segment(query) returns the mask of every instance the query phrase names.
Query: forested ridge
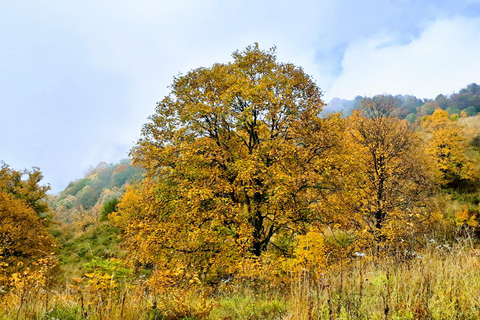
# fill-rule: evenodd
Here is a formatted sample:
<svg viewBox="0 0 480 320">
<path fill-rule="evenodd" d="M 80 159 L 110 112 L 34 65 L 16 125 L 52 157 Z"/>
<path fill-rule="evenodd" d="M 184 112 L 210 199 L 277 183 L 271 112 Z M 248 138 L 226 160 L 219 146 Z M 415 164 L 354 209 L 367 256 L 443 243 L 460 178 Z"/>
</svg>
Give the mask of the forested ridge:
<svg viewBox="0 0 480 320">
<path fill-rule="evenodd" d="M 427 115 L 432 115 L 435 110 L 439 108 L 447 111 L 451 115 L 456 114 L 461 117 L 463 111 L 466 116 L 475 116 L 480 110 L 480 86 L 472 82 L 458 92 L 447 95 L 439 94 L 433 99 L 429 98 L 421 98 L 411 95 L 400 95 L 390 96 L 394 101 L 397 116 L 402 119 L 406 119 L 412 123 L 416 120 Z M 362 96 L 357 96 L 354 100 L 349 100 L 334 98 L 329 104 L 326 109 L 327 111 L 342 110 L 346 114 L 353 112 L 351 111 L 361 107 Z"/>
<path fill-rule="evenodd" d="M 456 93 L 423 100 L 409 95 L 381 95 L 344 100 L 334 99 L 327 108 L 321 90 L 300 66 L 277 61 L 276 49 L 263 50 L 256 44 L 233 53 L 231 62 L 196 69 L 175 77 L 169 94 L 160 101 L 142 129 L 142 136 L 130 152 L 130 158 L 115 164 L 100 163 L 57 195 L 48 195 L 40 169 L 18 171 L 3 162 L 0 171 L 0 319 L 340 319 L 479 319 L 480 259 L 480 86 L 472 82 Z M 329 112 L 343 107 L 344 113 Z"/>
</svg>

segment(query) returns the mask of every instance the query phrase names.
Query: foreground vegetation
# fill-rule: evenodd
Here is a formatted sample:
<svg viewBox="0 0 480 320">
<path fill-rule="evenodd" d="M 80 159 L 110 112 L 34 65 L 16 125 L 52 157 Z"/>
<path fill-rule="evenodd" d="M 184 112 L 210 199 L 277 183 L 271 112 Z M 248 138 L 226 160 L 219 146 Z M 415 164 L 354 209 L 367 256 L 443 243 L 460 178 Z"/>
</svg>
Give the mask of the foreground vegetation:
<svg viewBox="0 0 480 320">
<path fill-rule="evenodd" d="M 338 113 L 322 117 L 322 92 L 301 68 L 276 61 L 275 48 L 263 52 L 256 44 L 233 54 L 234 62 L 201 68 L 175 78 L 171 94 L 163 99 L 143 129 L 143 136 L 131 152 L 132 161 L 124 160 L 119 164 L 101 163 L 83 178 L 72 183 L 58 196 L 47 196 L 39 169 L 16 171 L 3 163 L 0 174 L 0 317 L 7 319 L 443 319 L 475 319 L 479 316 L 480 194 L 479 158 L 480 154 L 479 117 L 459 109 L 460 114 L 452 114 L 438 106 L 424 115 L 420 106 L 416 116 L 406 120 L 394 97 L 382 95 L 363 99 L 359 108 L 346 117 Z M 468 101 L 477 102 L 476 86 L 469 86 Z"/>
<path fill-rule="evenodd" d="M 312 279 L 308 271 L 292 279 L 290 285 L 281 290 L 269 287 L 269 283 L 255 281 L 231 284 L 223 284 L 216 289 L 199 285 L 171 289 L 166 292 L 151 291 L 142 278 L 135 280 L 113 276 L 107 277 L 97 272 L 54 289 L 47 290 L 38 282 L 19 282 L 13 290 L 3 297 L 1 307 L 3 319 L 246 319 L 477 319 L 480 315 L 478 292 L 480 291 L 480 252 L 468 238 L 458 238 L 448 242 L 439 242 L 433 238 L 426 239 L 422 250 L 405 255 L 383 259 L 376 259 L 367 253 L 364 257 L 358 257 L 331 269 L 325 269 L 320 279 Z"/>
</svg>

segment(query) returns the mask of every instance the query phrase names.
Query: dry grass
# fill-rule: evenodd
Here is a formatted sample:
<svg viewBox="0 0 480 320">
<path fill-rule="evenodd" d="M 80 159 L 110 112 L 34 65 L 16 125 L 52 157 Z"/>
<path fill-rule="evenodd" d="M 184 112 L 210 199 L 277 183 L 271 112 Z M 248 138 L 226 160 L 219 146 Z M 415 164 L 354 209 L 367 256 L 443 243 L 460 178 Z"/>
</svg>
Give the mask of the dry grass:
<svg viewBox="0 0 480 320">
<path fill-rule="evenodd" d="M 480 319 L 480 249 L 474 248 L 474 240 L 461 238 L 449 244 L 429 241 L 421 252 L 411 252 L 409 259 L 392 258 L 379 260 L 372 257 L 362 257 L 328 270 L 319 281 L 310 281 L 307 271 L 300 279 L 295 279 L 289 290 L 267 292 L 246 286 L 238 286 L 232 290 L 206 294 L 202 290 L 186 291 L 179 290 L 162 295 L 149 291 L 143 283 L 128 284 L 120 290 L 104 293 L 66 287 L 48 292 L 48 305 L 45 304 L 45 292 L 27 295 L 21 303 L 19 295 L 13 293 L 3 296 L 0 305 L 0 319 L 120 319 L 124 320 L 161 319 L 289 319 L 293 320 L 322 319 Z"/>
<path fill-rule="evenodd" d="M 464 118 L 460 118 L 458 119 L 458 123 L 463 127 L 463 131 L 466 137 L 469 139 L 473 138 L 476 135 L 480 133 L 480 115 L 469 117 Z"/>
<path fill-rule="evenodd" d="M 348 268 L 327 274 L 321 283 L 311 283 L 304 281 L 295 286 L 292 294 L 289 319 L 476 319 L 480 318 L 480 273 L 479 250 L 473 248 L 470 241 L 463 241 L 454 245 L 440 244 L 433 241 L 421 252 L 412 253 L 414 257 L 406 262 L 394 259 L 378 261 L 359 260 Z"/>
</svg>

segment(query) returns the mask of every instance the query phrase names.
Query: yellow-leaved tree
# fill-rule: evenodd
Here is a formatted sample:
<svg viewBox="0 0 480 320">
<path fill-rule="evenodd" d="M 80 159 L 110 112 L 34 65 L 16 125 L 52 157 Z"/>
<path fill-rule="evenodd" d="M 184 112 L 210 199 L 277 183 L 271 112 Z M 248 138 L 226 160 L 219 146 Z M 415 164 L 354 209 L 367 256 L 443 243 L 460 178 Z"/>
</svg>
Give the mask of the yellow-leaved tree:
<svg viewBox="0 0 480 320">
<path fill-rule="evenodd" d="M 465 152 L 466 147 L 465 142 L 466 138 L 462 132 L 460 127 L 456 121 L 452 121 L 445 110 L 437 109 L 432 116 L 425 117 L 422 126 L 429 135 L 427 153 L 434 161 L 438 170 L 441 175 L 441 183 L 445 186 L 454 186 L 463 181 L 470 181 L 476 178 L 475 161 L 468 158 Z"/>
<path fill-rule="evenodd" d="M 50 214 L 50 210 L 46 202 L 48 186 L 43 186 L 39 184 L 43 177 L 40 171 L 36 167 L 31 171 L 26 170 L 20 171 L 12 170 L 6 163 L 1 163 L 0 172 L 0 253 L 0 263 L 4 266 L 3 271 L 7 276 L 16 272 L 43 267 L 47 265 L 51 266 L 55 265 L 55 240 L 49 233 L 47 227 Z"/>
<path fill-rule="evenodd" d="M 362 109 L 352 115 L 349 119 L 350 147 L 356 158 L 354 183 L 355 187 L 352 194 L 356 201 L 351 217 L 357 227 L 357 238 L 368 240 L 364 245 L 371 246 L 376 242 L 383 245 L 399 243 L 408 236 L 425 227 L 424 222 L 431 222 L 434 217 L 440 218 L 435 198 L 436 181 L 433 167 L 425 153 L 425 146 L 422 140 L 406 120 L 401 120 L 394 116 L 395 102 L 393 98 L 388 96 L 376 96 L 362 100 Z"/>
<path fill-rule="evenodd" d="M 309 231 L 313 221 L 322 222 L 328 209 L 325 199 L 344 182 L 338 174 L 342 165 L 340 144 L 343 135 L 345 121 L 338 115 L 319 117 L 324 104 L 321 99 L 322 92 L 302 69 L 290 63 L 276 62 L 275 48 L 265 51 L 254 45 L 241 52 L 233 53 L 234 62 L 196 69 L 175 78 L 169 95 L 159 102 L 155 112 L 143 129 L 143 136 L 131 152 L 134 161 L 146 169 L 147 177 L 140 187 L 129 189 L 118 206 L 118 213 L 113 219 L 124 228 L 124 241 L 142 263 L 154 264 L 157 269 L 179 270 L 181 274 L 188 274 L 193 280 L 213 281 L 236 273 L 246 261 L 257 260 L 270 250 L 286 256 L 295 254 L 292 239 Z"/>
</svg>

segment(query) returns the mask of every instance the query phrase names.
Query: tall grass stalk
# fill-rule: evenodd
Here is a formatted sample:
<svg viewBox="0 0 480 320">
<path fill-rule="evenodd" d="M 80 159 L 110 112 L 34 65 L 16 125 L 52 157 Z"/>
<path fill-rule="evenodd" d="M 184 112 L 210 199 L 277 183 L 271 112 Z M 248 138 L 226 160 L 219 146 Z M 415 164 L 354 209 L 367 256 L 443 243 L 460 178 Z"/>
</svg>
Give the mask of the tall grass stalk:
<svg viewBox="0 0 480 320">
<path fill-rule="evenodd" d="M 161 293 L 148 290 L 144 282 L 130 283 L 121 288 L 107 293 L 75 288 L 67 285 L 62 288 L 51 289 L 48 293 L 41 290 L 17 290 L 0 296 L 0 319 L 75 320 L 85 319 L 98 320 L 209 319 L 241 319 L 245 320 L 264 319 L 304 320 L 321 319 L 480 319 L 480 252 L 469 239 L 458 239 L 453 243 L 439 243 L 432 240 L 420 252 L 411 252 L 409 256 L 382 258 L 357 257 L 334 268 L 326 268 L 321 277 L 312 277 L 307 270 L 299 276 L 292 277 L 289 289 L 268 290 L 245 284 L 238 284 L 225 290 L 189 291 L 173 288 L 171 292 Z"/>
<path fill-rule="evenodd" d="M 311 283 L 306 276 L 301 281 L 292 284 L 292 294 L 288 319 L 480 319 L 480 274 L 479 251 L 474 249 L 468 239 L 454 245 L 431 243 L 421 252 L 417 252 L 409 259 L 390 258 L 374 263 L 365 258 L 360 258 L 347 269 L 334 272 L 327 272 L 322 280 L 317 283 Z"/>
</svg>

